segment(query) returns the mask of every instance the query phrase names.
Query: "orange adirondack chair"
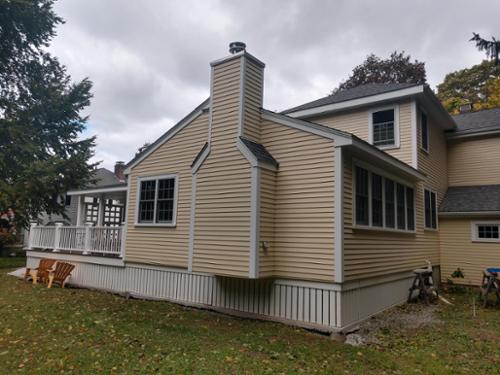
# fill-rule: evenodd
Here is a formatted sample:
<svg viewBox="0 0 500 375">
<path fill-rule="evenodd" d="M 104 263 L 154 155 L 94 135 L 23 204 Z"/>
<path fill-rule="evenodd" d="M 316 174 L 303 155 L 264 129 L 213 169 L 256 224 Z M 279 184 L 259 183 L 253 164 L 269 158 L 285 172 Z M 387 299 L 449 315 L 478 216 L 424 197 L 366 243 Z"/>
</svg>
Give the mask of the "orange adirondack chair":
<svg viewBox="0 0 500 375">
<path fill-rule="evenodd" d="M 34 285 L 39 281 L 44 282 L 47 280 L 49 273 L 52 269 L 57 260 L 54 259 L 43 258 L 41 259 L 37 268 L 26 268 L 24 279 L 27 281 L 31 278 Z"/>
<path fill-rule="evenodd" d="M 48 276 L 48 288 L 51 288 L 53 284 L 58 284 L 63 289 L 67 280 L 71 274 L 75 266 L 69 263 L 62 262 L 58 262 L 56 265 L 55 270 L 50 272 Z"/>
</svg>

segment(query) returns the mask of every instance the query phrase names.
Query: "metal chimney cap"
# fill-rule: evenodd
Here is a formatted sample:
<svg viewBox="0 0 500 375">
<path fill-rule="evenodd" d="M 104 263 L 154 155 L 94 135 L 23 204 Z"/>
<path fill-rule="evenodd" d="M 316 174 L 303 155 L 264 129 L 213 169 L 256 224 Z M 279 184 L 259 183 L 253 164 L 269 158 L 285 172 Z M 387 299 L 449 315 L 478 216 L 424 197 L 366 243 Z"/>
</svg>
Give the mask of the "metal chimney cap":
<svg viewBox="0 0 500 375">
<path fill-rule="evenodd" d="M 242 42 L 236 41 L 235 42 L 231 42 L 229 45 L 229 51 L 231 54 L 235 54 L 246 50 L 246 44 Z"/>
</svg>

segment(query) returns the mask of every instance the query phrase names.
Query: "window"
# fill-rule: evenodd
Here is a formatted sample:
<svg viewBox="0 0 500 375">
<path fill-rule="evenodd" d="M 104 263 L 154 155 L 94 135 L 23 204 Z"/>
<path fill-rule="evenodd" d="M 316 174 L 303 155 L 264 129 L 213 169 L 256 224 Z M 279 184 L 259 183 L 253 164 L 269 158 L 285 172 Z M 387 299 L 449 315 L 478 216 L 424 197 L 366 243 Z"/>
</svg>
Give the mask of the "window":
<svg viewBox="0 0 500 375">
<path fill-rule="evenodd" d="M 367 225 L 369 224 L 369 220 L 368 211 L 369 207 L 368 202 L 368 171 L 362 168 L 357 167 L 356 170 L 356 221 L 358 224 Z"/>
<path fill-rule="evenodd" d="M 497 223 L 491 223 L 486 222 L 486 223 L 473 223 L 474 229 L 474 233 L 473 239 L 474 241 L 489 242 L 500 242 L 500 223 L 496 222 Z"/>
<path fill-rule="evenodd" d="M 423 112 L 421 112 L 421 117 L 420 121 L 421 127 L 421 148 L 427 152 L 429 151 L 429 133 L 428 128 L 427 115 Z"/>
<path fill-rule="evenodd" d="M 373 145 L 383 148 L 392 147 L 399 147 L 399 139 L 398 122 L 397 118 L 398 114 L 396 108 L 391 108 L 372 112 L 370 119 L 371 124 L 370 129 L 370 140 Z"/>
<path fill-rule="evenodd" d="M 407 222 L 407 226 L 408 230 L 414 230 L 415 228 L 415 218 L 414 197 L 414 191 L 412 188 L 406 187 L 406 204 Z"/>
<path fill-rule="evenodd" d="M 66 195 L 65 198 L 65 206 L 70 206 L 71 204 L 71 195 Z"/>
<path fill-rule="evenodd" d="M 395 190 L 393 181 L 385 178 L 385 224 L 387 228 L 395 228 L 395 203 L 394 198 Z"/>
<path fill-rule="evenodd" d="M 395 186 L 397 186 L 396 191 L 397 223 L 397 228 L 400 229 L 404 230 L 406 227 L 405 201 L 405 186 L 399 183 Z"/>
<path fill-rule="evenodd" d="M 382 177 L 376 174 L 372 174 L 372 182 L 371 186 L 372 190 L 372 225 L 378 227 L 383 227 L 383 203 L 382 192 L 383 194 L 382 185 Z"/>
<path fill-rule="evenodd" d="M 371 227 L 414 231 L 415 227 L 414 190 L 412 187 L 394 181 L 379 174 L 374 173 L 366 169 L 356 166 L 355 169 L 355 213 L 356 225 Z"/>
<path fill-rule="evenodd" d="M 139 192 L 138 211 L 137 224 L 143 224 L 168 225 L 175 225 L 176 191 L 176 176 L 160 176 L 162 177 L 147 178 L 139 180 Z"/>
<path fill-rule="evenodd" d="M 436 193 L 432 191 L 425 189 L 424 192 L 424 196 L 425 218 L 425 228 L 430 229 L 437 229 L 437 206 Z"/>
</svg>

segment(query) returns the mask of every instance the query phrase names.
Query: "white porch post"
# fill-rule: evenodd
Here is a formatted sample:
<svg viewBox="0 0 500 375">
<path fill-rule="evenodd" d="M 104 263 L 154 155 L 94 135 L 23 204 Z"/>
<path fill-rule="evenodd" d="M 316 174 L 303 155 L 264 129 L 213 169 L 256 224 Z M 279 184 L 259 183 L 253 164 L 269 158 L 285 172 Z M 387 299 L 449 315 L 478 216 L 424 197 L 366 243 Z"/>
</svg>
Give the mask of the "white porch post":
<svg viewBox="0 0 500 375">
<path fill-rule="evenodd" d="M 59 252 L 60 240 L 61 231 L 62 223 L 56 223 L 55 226 L 54 239 L 53 252 Z"/>
<path fill-rule="evenodd" d="M 83 195 L 78 195 L 77 198 L 78 198 L 77 217 L 76 222 L 76 226 L 80 226 L 83 225 L 85 216 L 84 209 L 85 211 L 85 205 L 84 200 L 85 196 Z"/>
<path fill-rule="evenodd" d="M 98 215 L 97 227 L 98 226 L 103 226 L 104 218 L 105 202 L 104 198 L 104 194 L 101 194 L 99 198 Z"/>
<path fill-rule="evenodd" d="M 83 255 L 87 255 L 90 254 L 91 248 L 91 232 L 92 224 L 90 223 L 85 223 L 85 235 L 84 248 Z"/>
<path fill-rule="evenodd" d="M 32 250 L 33 248 L 33 238 L 34 232 L 33 228 L 38 224 L 35 222 L 31 222 L 30 224 L 30 228 L 28 232 L 28 236 L 27 247 L 28 250 Z"/>
<path fill-rule="evenodd" d="M 126 238 L 127 232 L 127 222 L 125 221 L 122 222 L 121 236 L 121 240 L 120 257 L 121 258 L 123 259 L 125 254 Z"/>
</svg>

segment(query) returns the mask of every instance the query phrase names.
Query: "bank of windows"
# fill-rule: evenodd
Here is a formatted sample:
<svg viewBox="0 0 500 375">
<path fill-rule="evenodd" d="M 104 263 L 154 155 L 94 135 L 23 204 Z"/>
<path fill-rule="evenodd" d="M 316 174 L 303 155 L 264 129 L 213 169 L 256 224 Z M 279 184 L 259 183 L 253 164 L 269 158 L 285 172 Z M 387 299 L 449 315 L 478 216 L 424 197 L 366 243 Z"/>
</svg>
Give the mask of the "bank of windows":
<svg viewBox="0 0 500 375">
<path fill-rule="evenodd" d="M 424 198 L 425 220 L 425 228 L 427 229 L 436 230 L 438 225 L 437 204 L 437 198 L 436 193 L 430 190 L 426 189 L 424 191 Z"/>
<path fill-rule="evenodd" d="M 409 231 L 415 231 L 415 193 L 413 187 L 400 183 L 356 165 L 355 170 L 355 221 L 357 226 L 365 226 L 375 228 Z"/>
<path fill-rule="evenodd" d="M 139 181 L 139 193 L 137 224 L 164 225 L 175 225 L 176 186 L 176 176 L 166 176 L 146 179 Z"/>
<path fill-rule="evenodd" d="M 473 240 L 483 242 L 500 242 L 500 223 L 474 223 L 474 233 Z"/>
</svg>

